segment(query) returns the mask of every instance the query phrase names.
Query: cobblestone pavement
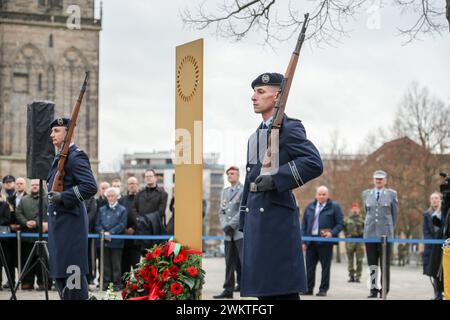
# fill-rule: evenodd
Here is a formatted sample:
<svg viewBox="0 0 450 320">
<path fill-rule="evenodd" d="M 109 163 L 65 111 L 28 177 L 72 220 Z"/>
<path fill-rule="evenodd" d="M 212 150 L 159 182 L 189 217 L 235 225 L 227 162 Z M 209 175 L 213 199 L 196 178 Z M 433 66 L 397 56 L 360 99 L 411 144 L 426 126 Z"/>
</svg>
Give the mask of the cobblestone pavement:
<svg viewBox="0 0 450 320">
<path fill-rule="evenodd" d="M 432 297 L 433 291 L 429 280 L 426 276 L 422 275 L 422 268 L 410 265 L 405 267 L 391 266 L 391 288 L 388 296 L 388 300 L 427 300 Z M 323 300 L 327 299 L 344 300 L 353 300 L 366 299 L 369 292 L 366 282 L 368 278 L 367 269 L 366 265 L 363 271 L 364 275 L 361 283 L 347 283 L 347 267 L 346 263 L 337 263 L 333 261 L 331 272 L 331 284 L 327 297 L 305 296 L 301 298 L 304 300 Z M 224 277 L 224 258 L 204 258 L 204 267 L 206 271 L 206 282 L 203 293 L 203 299 L 213 299 L 213 296 L 222 292 L 222 288 Z M 44 292 L 38 291 L 24 291 L 20 290 L 16 293 L 19 300 L 45 300 Z M 7 289 L 3 289 L 0 293 L 0 300 L 6 300 L 10 298 L 10 293 Z M 93 287 L 91 293 L 99 299 L 103 298 L 106 294 Z M 51 300 L 59 299 L 56 291 L 50 291 L 49 296 Z M 316 273 L 317 274 L 316 285 L 320 284 L 320 265 L 318 265 Z M 234 293 L 234 299 L 241 299 L 238 293 Z M 4 281 L 7 277 L 3 277 Z"/>
</svg>

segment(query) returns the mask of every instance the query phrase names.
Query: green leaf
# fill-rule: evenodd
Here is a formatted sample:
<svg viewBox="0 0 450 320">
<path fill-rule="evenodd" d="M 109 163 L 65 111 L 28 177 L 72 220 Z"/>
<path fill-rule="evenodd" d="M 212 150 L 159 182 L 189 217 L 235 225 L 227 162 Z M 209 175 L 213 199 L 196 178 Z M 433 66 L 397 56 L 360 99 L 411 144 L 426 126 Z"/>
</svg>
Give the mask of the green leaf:
<svg viewBox="0 0 450 320">
<path fill-rule="evenodd" d="M 194 280 L 191 278 L 185 278 L 183 281 L 184 283 L 188 285 L 190 289 L 194 289 L 193 288 L 195 284 L 195 280 Z"/>
</svg>

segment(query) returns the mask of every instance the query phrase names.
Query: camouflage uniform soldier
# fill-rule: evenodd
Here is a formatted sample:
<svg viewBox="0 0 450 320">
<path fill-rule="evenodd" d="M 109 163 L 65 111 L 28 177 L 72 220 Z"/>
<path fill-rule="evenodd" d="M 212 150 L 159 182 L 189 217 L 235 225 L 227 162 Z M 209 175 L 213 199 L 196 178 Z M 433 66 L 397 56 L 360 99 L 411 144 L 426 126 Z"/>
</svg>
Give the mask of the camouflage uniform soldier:
<svg viewBox="0 0 450 320">
<path fill-rule="evenodd" d="M 364 253 L 363 243 L 351 242 L 346 242 L 346 248 L 348 259 L 348 264 L 349 278 L 348 282 L 360 282 L 360 278 L 362 273 L 362 265 L 363 261 Z M 359 238 L 363 237 L 364 227 L 364 218 L 360 214 L 359 204 L 353 202 L 352 207 L 352 212 L 350 216 L 345 219 L 344 226 L 344 231 L 346 238 Z M 356 256 L 356 271 L 354 265 L 354 256 Z"/>
</svg>

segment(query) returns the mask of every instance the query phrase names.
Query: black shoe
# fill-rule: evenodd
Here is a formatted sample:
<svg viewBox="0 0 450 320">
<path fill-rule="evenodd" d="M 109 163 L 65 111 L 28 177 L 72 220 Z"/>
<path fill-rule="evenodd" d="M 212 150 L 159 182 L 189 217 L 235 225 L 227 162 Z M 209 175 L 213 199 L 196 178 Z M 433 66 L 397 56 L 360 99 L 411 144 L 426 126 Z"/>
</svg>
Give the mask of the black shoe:
<svg viewBox="0 0 450 320">
<path fill-rule="evenodd" d="M 234 292 L 240 292 L 240 287 L 241 286 L 237 285 L 234 290 Z"/>
<path fill-rule="evenodd" d="M 300 293 L 300 295 L 313 295 L 313 292 L 311 291 L 308 291 Z"/>
<path fill-rule="evenodd" d="M 369 298 L 376 298 L 378 297 L 378 293 L 380 293 L 380 298 L 381 296 L 381 291 L 377 290 L 371 290 L 370 295 L 366 297 Z"/>
<path fill-rule="evenodd" d="M 215 299 L 233 299 L 233 292 L 224 291 L 220 294 L 212 297 Z"/>
<path fill-rule="evenodd" d="M 324 291 L 319 291 L 316 295 L 316 296 L 323 297 L 327 296 L 327 293 Z"/>
<path fill-rule="evenodd" d="M 349 283 L 354 282 L 355 282 L 355 278 L 352 276 L 351 275 L 348 281 Z"/>
<path fill-rule="evenodd" d="M 10 288 L 8 283 L 5 284 L 1 287 L 4 289 L 9 289 Z"/>
<path fill-rule="evenodd" d="M 360 283 L 360 278 L 358 277 L 357 276 L 354 280 L 354 282 L 359 283 Z"/>
</svg>

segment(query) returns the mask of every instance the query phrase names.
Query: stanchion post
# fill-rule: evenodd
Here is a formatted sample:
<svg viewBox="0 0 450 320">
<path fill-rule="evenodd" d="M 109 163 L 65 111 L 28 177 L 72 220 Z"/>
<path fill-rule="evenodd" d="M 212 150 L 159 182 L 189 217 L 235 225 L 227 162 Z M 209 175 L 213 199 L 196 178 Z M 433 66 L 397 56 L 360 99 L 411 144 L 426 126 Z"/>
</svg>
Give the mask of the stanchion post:
<svg viewBox="0 0 450 320">
<path fill-rule="evenodd" d="M 16 233 L 17 243 L 17 253 L 18 271 L 19 276 L 21 273 L 21 238 L 21 232 L 19 229 Z M 14 271 L 9 271 L 12 272 Z"/>
<path fill-rule="evenodd" d="M 101 232 L 100 245 L 100 278 L 99 282 L 100 290 L 103 291 L 103 284 L 104 266 L 104 241 L 105 237 L 104 236 L 104 232 Z"/>
<path fill-rule="evenodd" d="M 386 279 L 387 273 L 387 237 L 388 236 L 384 235 L 381 237 L 382 253 L 382 276 L 381 280 L 382 290 L 382 299 L 386 301 L 387 287 L 386 289 L 387 281 L 387 277 Z"/>
</svg>

